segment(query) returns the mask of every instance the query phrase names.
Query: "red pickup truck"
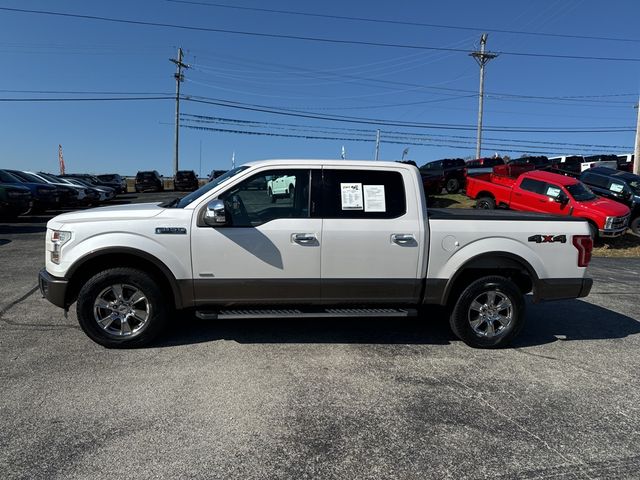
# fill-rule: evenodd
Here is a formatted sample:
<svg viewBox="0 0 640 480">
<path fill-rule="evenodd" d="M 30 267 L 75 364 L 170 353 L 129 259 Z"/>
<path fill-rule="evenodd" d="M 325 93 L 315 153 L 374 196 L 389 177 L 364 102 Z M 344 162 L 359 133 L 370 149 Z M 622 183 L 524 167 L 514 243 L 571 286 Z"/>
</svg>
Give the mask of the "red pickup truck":
<svg viewBox="0 0 640 480">
<path fill-rule="evenodd" d="M 477 200 L 476 208 L 488 209 L 504 207 L 520 211 L 527 211 L 571 216 L 585 219 L 589 223 L 592 237 L 617 237 L 625 232 L 630 214 L 628 207 L 617 202 L 599 197 L 577 179 L 545 171 L 536 170 L 521 174 L 517 179 L 494 174 L 485 174 L 467 178 L 466 192 L 468 197 Z"/>
</svg>

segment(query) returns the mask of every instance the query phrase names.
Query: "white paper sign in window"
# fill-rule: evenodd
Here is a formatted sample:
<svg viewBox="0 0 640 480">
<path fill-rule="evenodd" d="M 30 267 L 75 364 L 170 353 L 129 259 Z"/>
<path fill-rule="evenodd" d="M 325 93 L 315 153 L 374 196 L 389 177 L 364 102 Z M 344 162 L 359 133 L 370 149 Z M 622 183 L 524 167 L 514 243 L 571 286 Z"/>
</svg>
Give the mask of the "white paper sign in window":
<svg viewBox="0 0 640 480">
<path fill-rule="evenodd" d="M 550 186 L 547 188 L 546 195 L 551 197 L 556 198 L 560 195 L 561 189 L 556 187 Z"/>
<path fill-rule="evenodd" d="M 361 183 L 340 183 L 341 191 L 341 200 L 342 210 L 363 210 L 363 192 Z"/>
<path fill-rule="evenodd" d="M 612 192 L 619 193 L 623 191 L 624 189 L 624 184 L 612 183 L 610 187 L 610 189 Z"/>
<path fill-rule="evenodd" d="M 363 185 L 364 193 L 364 208 L 365 212 L 386 212 L 385 195 L 385 185 Z"/>
</svg>

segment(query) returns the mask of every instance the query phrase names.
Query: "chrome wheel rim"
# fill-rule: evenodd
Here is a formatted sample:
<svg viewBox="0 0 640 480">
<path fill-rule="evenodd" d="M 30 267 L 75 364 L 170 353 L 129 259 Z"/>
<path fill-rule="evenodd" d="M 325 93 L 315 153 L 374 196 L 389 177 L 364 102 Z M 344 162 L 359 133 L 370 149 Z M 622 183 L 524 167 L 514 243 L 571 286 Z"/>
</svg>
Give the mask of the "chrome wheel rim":
<svg viewBox="0 0 640 480">
<path fill-rule="evenodd" d="M 512 303 L 509 297 L 500 292 L 493 290 L 481 293 L 471 303 L 468 314 L 468 320 L 471 327 L 476 335 L 486 338 L 494 338 L 504 334 L 513 322 L 514 308 Z"/>
<path fill-rule="evenodd" d="M 96 323 L 108 335 L 116 337 L 130 337 L 138 334 L 147 326 L 151 313 L 151 307 L 150 303 L 142 291 L 137 287 L 127 284 L 114 284 L 101 291 L 94 302 L 93 310 Z"/>
</svg>

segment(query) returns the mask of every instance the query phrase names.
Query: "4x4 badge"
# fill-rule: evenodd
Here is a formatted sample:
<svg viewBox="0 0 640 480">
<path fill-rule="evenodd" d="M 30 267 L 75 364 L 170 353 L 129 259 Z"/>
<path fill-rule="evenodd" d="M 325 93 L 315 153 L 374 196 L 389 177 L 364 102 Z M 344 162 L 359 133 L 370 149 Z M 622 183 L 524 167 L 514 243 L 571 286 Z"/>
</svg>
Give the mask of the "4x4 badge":
<svg viewBox="0 0 640 480">
<path fill-rule="evenodd" d="M 543 243 L 553 243 L 557 242 L 562 243 L 566 243 L 567 240 L 566 235 L 536 235 L 528 237 L 528 242 Z"/>
</svg>

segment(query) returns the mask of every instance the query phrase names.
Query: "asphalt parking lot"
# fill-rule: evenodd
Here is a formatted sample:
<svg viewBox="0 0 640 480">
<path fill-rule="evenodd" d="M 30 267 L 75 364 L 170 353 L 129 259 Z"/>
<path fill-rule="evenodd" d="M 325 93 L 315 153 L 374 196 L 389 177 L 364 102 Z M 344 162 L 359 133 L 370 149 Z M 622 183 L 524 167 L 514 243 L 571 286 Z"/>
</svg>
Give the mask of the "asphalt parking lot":
<svg viewBox="0 0 640 480">
<path fill-rule="evenodd" d="M 181 315 L 161 343 L 152 348 L 136 350 L 107 350 L 91 342 L 78 327 L 73 309 L 68 316 L 39 296 L 36 278 L 44 263 L 44 224 L 49 217 L 27 217 L 13 224 L 0 224 L 0 255 L 3 277 L 0 281 L 0 477 L 4 479 L 169 478 L 238 479 L 496 479 L 621 479 L 640 478 L 640 306 L 640 259 L 594 259 L 589 270 L 595 285 L 589 298 L 528 306 L 527 326 L 512 348 L 498 351 L 475 351 L 454 339 L 437 311 L 417 320 L 279 320 L 212 322 Z M 126 195 L 124 202 L 172 197 L 170 193 Z"/>
</svg>

